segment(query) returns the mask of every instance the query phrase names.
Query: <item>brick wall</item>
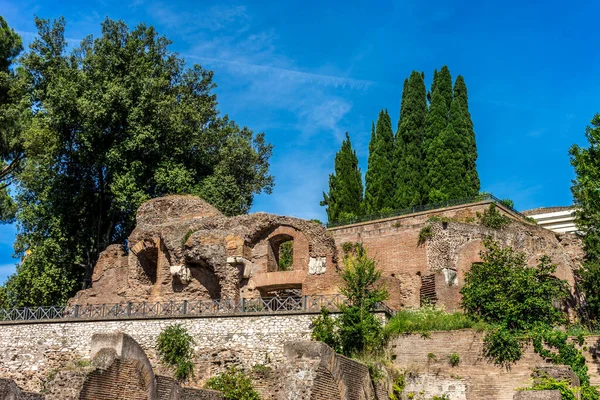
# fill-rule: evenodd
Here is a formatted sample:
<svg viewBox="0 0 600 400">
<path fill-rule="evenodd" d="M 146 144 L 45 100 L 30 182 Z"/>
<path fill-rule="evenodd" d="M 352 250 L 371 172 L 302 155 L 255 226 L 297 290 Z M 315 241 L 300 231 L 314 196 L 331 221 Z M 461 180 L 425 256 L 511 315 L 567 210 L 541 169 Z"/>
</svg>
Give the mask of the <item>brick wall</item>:
<svg viewBox="0 0 600 400">
<path fill-rule="evenodd" d="M 557 266 L 557 276 L 573 285 L 573 269 L 577 267 L 578 260 L 571 249 L 565 247 L 568 241 L 558 239 L 555 233 L 531 224 L 525 223 L 508 210 L 499 205 L 497 209 L 514 220 L 509 226 L 500 230 L 494 230 L 474 223 L 477 213 L 481 213 L 489 207 L 489 201 L 434 210 L 329 229 L 334 238 L 339 254 L 343 254 L 342 244 L 346 242 L 363 242 L 370 256 L 375 258 L 383 272 L 382 277 L 390 294 L 389 305 L 394 309 L 419 307 L 425 294 L 427 298 L 432 298 L 448 310 L 457 310 L 460 302 L 460 289 L 464 282 L 464 277 L 473 262 L 480 261 L 479 253 L 483 248 L 483 239 L 489 235 L 501 243 L 526 253 L 528 263 L 536 264 L 541 255 L 548 254 Z M 427 225 L 431 226 L 433 236 L 423 243 L 419 243 L 419 232 Z M 433 216 L 448 218 L 451 222 L 427 222 Z M 422 292 L 423 283 L 430 285 Z"/>
<path fill-rule="evenodd" d="M 488 359 L 483 356 L 483 334 L 469 329 L 449 332 L 433 332 L 426 338 L 420 335 L 402 335 L 390 342 L 390 349 L 394 365 L 407 372 L 408 382 L 405 392 L 419 393 L 423 391 L 429 398 L 435 395 L 449 394 L 451 400 L 512 400 L 517 388 L 531 386 L 531 372 L 534 367 L 549 365 L 529 346 L 525 351 L 521 360 L 511 366 L 509 370 L 495 365 Z M 588 350 L 584 352 L 587 361 L 592 385 L 600 385 L 600 363 L 593 355 L 600 350 L 600 336 L 589 336 L 585 345 Z M 455 368 L 450 365 L 448 358 L 451 353 L 458 353 L 461 362 Z"/>
</svg>

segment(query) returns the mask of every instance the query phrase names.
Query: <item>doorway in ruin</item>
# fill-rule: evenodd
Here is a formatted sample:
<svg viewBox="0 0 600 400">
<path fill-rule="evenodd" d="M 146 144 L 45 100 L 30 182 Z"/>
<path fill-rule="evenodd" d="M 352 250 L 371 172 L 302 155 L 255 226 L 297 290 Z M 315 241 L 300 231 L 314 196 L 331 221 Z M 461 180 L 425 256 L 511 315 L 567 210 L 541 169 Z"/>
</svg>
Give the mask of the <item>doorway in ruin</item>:
<svg viewBox="0 0 600 400">
<path fill-rule="evenodd" d="M 140 268 L 141 270 L 139 275 L 138 273 L 139 280 L 146 284 L 153 285 L 157 282 L 158 268 L 158 249 L 153 242 L 144 242 L 143 248 L 136 253 Z"/>
<path fill-rule="evenodd" d="M 285 234 L 278 234 L 269 239 L 269 243 L 268 272 L 287 271 L 293 270 L 294 258 L 294 239 L 291 235 Z"/>
<path fill-rule="evenodd" d="M 221 298 L 221 293 L 222 287 L 219 278 L 215 272 L 213 267 L 204 261 L 195 260 L 197 261 L 186 261 L 185 266 L 189 269 L 192 280 L 188 283 L 183 284 L 173 282 L 173 288 L 175 292 L 182 292 L 185 288 L 189 292 L 201 293 L 204 300 L 213 300 Z"/>
</svg>

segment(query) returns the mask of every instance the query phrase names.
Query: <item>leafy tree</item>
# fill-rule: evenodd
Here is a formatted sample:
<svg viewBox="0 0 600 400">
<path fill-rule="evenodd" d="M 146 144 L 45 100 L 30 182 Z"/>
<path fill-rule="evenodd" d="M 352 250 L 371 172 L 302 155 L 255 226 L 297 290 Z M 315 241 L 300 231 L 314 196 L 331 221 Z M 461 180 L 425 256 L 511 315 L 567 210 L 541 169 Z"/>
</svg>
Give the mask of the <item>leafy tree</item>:
<svg viewBox="0 0 600 400">
<path fill-rule="evenodd" d="M 468 99 L 467 88 L 463 77 L 459 75 L 456 80 L 454 87 L 454 95 L 452 105 L 450 112 L 450 122 L 453 126 L 460 139 L 464 165 L 466 170 L 465 175 L 464 196 L 469 197 L 477 195 L 480 189 L 480 182 L 476 166 L 477 154 L 476 140 L 473 123 L 471 117 L 468 107 Z"/>
<path fill-rule="evenodd" d="M 231 367 L 226 371 L 208 380 L 205 386 L 206 388 L 221 391 L 225 400 L 260 400 L 260 396 L 253 387 L 251 380 L 244 372 L 234 367 Z"/>
<path fill-rule="evenodd" d="M 364 209 L 367 214 L 379 213 L 383 208 L 393 208 L 394 184 L 393 172 L 394 152 L 394 137 L 390 117 L 387 110 L 381 110 L 377 121 L 376 128 L 371 138 L 368 170 L 366 176 L 366 185 L 365 204 Z"/>
<path fill-rule="evenodd" d="M 198 65 L 186 69 L 184 60 L 168 49 L 170 41 L 142 23 L 131 31 L 123 21 L 104 20 L 100 37 L 86 37 L 71 54 L 66 54 L 65 19 L 54 21 L 36 19 L 39 35 L 21 62 L 35 110 L 31 128 L 25 132 L 23 142 L 27 157 L 18 176 L 19 229 L 15 249 L 23 257 L 15 275 L 7 283 L 7 296 L 14 305 L 61 303 L 75 291 L 84 274 L 89 279 L 99 254 L 108 244 L 125 242 L 134 225 L 135 212 L 141 203 L 151 198 L 173 193 L 187 193 L 201 196 L 229 216 L 249 211 L 255 193 L 272 190 L 273 179 L 268 172 L 271 146 L 265 142 L 264 135 L 239 126 L 218 112 L 212 73 Z M 60 284 L 55 279 L 55 271 L 61 277 Z"/>
<path fill-rule="evenodd" d="M 313 321 L 312 326 L 311 339 L 322 342 L 326 344 L 339 353 L 341 352 L 340 338 L 337 324 L 335 319 L 331 317 L 330 311 L 323 307 L 319 316 Z"/>
<path fill-rule="evenodd" d="M 571 188 L 577 209 L 576 214 L 576 223 L 579 230 L 583 235 L 585 258 L 583 265 L 580 271 L 582 279 L 579 285 L 585 297 L 585 303 L 583 308 L 585 320 L 590 320 L 590 324 L 597 327 L 600 322 L 600 276 L 600 114 L 596 114 L 592 120 L 591 125 L 586 128 L 586 137 L 589 143 L 589 147 L 583 148 L 577 145 L 573 145 L 570 150 L 571 163 L 575 169 L 576 177 Z"/>
<path fill-rule="evenodd" d="M 25 94 L 23 81 L 14 68 L 14 62 L 23 49 L 21 38 L 7 23 L 4 18 L 0 15 L 0 221 L 9 222 L 13 220 L 16 210 L 16 206 L 9 194 L 8 187 L 13 181 L 14 174 L 24 156 L 21 140 L 21 134 L 29 122 L 31 112 L 29 102 Z"/>
<path fill-rule="evenodd" d="M 346 133 L 346 138 L 343 142 L 340 151 L 336 154 L 334 164 L 334 174 L 330 174 L 329 181 L 329 193 L 323 193 L 323 200 L 320 206 L 327 206 L 328 221 L 338 221 L 343 213 L 348 213 L 356 216 L 361 215 L 361 209 L 363 201 L 363 190 L 362 175 L 358 163 L 358 159 L 355 152 L 352 148 L 351 142 L 348 133 Z"/>
<path fill-rule="evenodd" d="M 362 245 L 358 244 L 353 251 L 348 252 L 344 258 L 345 269 L 340 273 L 344 283 L 339 291 L 349 300 L 350 305 L 341 307 L 342 313 L 339 318 L 339 334 L 341 347 L 344 354 L 349 356 L 365 352 L 379 351 L 383 343 L 383 329 L 380 321 L 374 314 L 378 304 L 388 298 L 388 291 L 380 284 L 381 271 L 377 269 L 375 260 L 369 257 Z"/>
<path fill-rule="evenodd" d="M 293 264 L 293 244 L 295 243 L 291 240 L 281 244 L 279 248 L 279 258 L 278 267 L 280 271 L 286 271 L 290 270 Z"/>
<path fill-rule="evenodd" d="M 425 135 L 425 121 L 427 110 L 426 91 L 423 74 L 413 70 L 404 91 L 395 145 L 395 176 L 396 190 L 394 200 L 394 208 L 404 208 L 424 204 L 426 200 L 424 180 L 424 169 L 423 142 Z"/>
<path fill-rule="evenodd" d="M 182 381 L 189 379 L 193 374 L 193 365 L 192 361 L 194 340 L 184 327 L 179 324 L 175 324 L 167 327 L 160 333 L 157 339 L 156 346 L 158 354 L 162 362 L 174 369 L 175 378 Z"/>
<path fill-rule="evenodd" d="M 554 302 L 565 300 L 569 293 L 566 282 L 557 278 L 553 274 L 556 269 L 548 257 L 542 257 L 539 264 L 534 267 L 527 266 L 524 253 L 515 252 L 510 246 L 504 248 L 489 238 L 484 241 L 486 249 L 482 254 L 482 262 L 473 264 L 470 270 L 465 277 L 465 286 L 461 289 L 463 309 L 470 315 L 491 324 L 503 325 L 509 329 L 524 330 L 531 329 L 541 324 L 552 326 L 566 322 L 565 313 L 559 308 L 555 307 Z"/>
</svg>

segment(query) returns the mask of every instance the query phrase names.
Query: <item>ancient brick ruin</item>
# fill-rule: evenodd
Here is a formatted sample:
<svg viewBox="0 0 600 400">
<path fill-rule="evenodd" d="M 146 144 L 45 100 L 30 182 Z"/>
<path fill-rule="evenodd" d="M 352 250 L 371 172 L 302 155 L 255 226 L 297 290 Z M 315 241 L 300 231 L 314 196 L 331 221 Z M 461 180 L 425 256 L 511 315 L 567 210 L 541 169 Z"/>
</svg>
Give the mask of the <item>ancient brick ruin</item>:
<svg viewBox="0 0 600 400">
<path fill-rule="evenodd" d="M 458 310 L 465 275 L 473 262 L 479 262 L 484 238 L 489 237 L 526 254 L 529 264 L 535 265 L 543 254 L 549 255 L 557 266 L 557 276 L 574 286 L 574 271 L 578 268 L 583 255 L 579 239 L 573 234 L 560 235 L 524 220 L 522 216 L 498 203 L 497 209 L 512 220 L 511 224 L 500 230 L 490 229 L 478 223 L 477 216 L 490 206 L 490 200 L 327 229 L 319 224 L 301 219 L 262 213 L 227 217 L 201 199 L 193 196 L 168 196 L 148 201 L 141 206 L 136 215 L 137 226 L 129 237 L 128 246 L 112 245 L 102 253 L 93 273 L 92 288 L 78 292 L 70 304 L 91 304 L 225 299 L 234 300 L 276 296 L 324 295 L 338 293 L 345 243 L 362 243 L 377 261 L 390 296 L 388 304 L 392 309 L 415 308 L 426 302 L 439 304 L 449 310 Z M 282 244 L 293 240 L 293 263 L 290 269 L 284 271 L 279 268 L 279 252 Z M 426 227 L 431 233 L 427 240 L 419 241 L 420 233 Z"/>
<path fill-rule="evenodd" d="M 296 218 L 278 216 L 264 213 L 227 217 L 201 199 L 190 196 L 169 196 L 148 201 L 141 206 L 136 215 L 137 226 L 128 239 L 128 249 L 121 245 L 112 245 L 102 253 L 93 273 L 92 288 L 79 292 L 70 303 L 91 304 L 149 301 L 233 299 L 295 294 L 324 294 L 336 292 L 338 277 L 335 242 L 320 224 Z M 293 240 L 293 264 L 288 271 L 279 270 L 279 251 L 281 244 Z"/>
</svg>

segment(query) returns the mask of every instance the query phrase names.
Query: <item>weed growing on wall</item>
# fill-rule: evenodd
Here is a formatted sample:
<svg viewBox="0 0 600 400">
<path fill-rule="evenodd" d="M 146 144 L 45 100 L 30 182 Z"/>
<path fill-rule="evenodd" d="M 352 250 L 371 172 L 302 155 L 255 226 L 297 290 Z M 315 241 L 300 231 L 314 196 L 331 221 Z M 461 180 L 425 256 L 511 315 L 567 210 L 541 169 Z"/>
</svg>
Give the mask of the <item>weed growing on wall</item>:
<svg viewBox="0 0 600 400">
<path fill-rule="evenodd" d="M 501 229 L 506 226 L 510 223 L 510 218 L 505 216 L 497 210 L 495 203 L 491 203 L 488 209 L 484 210 L 483 214 L 477 212 L 477 215 L 482 225 L 492 229 Z"/>
<path fill-rule="evenodd" d="M 187 381 L 193 374 L 193 365 L 192 361 L 193 353 L 192 345 L 195 343 L 192 337 L 183 326 L 176 324 L 165 328 L 160 334 L 157 339 L 156 348 L 161 361 L 174 369 L 174 374 L 175 378 L 181 381 Z"/>
<path fill-rule="evenodd" d="M 250 378 L 242 371 L 234 367 L 231 367 L 226 371 L 208 380 L 205 387 L 209 389 L 221 391 L 225 400 L 260 400 L 259 394 L 256 391 L 253 386 Z"/>
</svg>

